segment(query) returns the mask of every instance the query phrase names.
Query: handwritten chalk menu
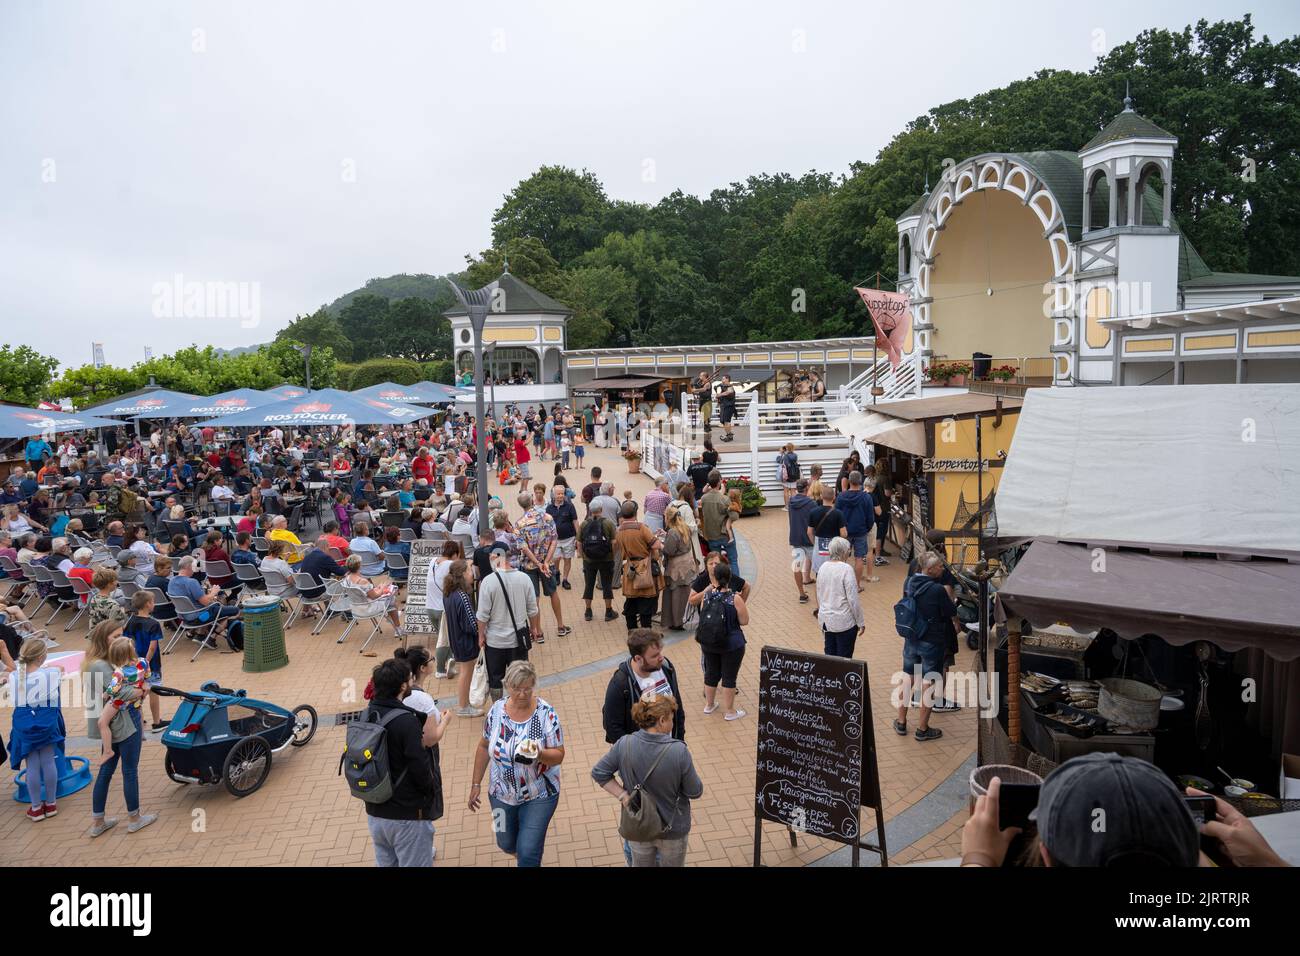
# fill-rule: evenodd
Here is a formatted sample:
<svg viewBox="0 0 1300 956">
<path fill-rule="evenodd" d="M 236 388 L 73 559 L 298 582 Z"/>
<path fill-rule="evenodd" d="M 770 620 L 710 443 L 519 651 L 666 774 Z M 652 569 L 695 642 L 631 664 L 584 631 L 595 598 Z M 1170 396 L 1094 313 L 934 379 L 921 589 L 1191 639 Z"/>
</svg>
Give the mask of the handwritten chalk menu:
<svg viewBox="0 0 1300 956">
<path fill-rule="evenodd" d="M 416 540 L 411 543 L 411 552 L 408 560 L 409 568 L 403 622 L 405 628 L 412 633 L 432 634 L 436 631 L 431 613 L 426 606 L 426 596 L 429 569 L 435 556 L 441 553 L 443 542 L 428 540 Z"/>
<path fill-rule="evenodd" d="M 879 802 L 875 771 L 874 741 L 867 695 L 865 662 L 764 646 L 761 651 L 756 789 L 756 804 L 758 816 L 810 834 L 856 845 L 859 840 L 859 809 L 865 789 L 869 806 Z"/>
</svg>

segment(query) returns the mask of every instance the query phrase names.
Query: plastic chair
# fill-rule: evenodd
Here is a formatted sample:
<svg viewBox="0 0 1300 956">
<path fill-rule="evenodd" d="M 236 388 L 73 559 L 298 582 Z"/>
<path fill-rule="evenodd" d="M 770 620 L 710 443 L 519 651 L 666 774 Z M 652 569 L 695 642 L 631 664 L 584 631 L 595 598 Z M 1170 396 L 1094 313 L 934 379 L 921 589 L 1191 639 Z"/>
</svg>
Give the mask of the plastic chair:
<svg viewBox="0 0 1300 956">
<path fill-rule="evenodd" d="M 81 577 L 73 577 L 68 579 L 73 591 L 77 597 L 80 606 L 75 616 L 65 625 L 64 632 L 70 631 L 75 624 L 86 614 L 91 596 L 95 593 L 92 587 Z"/>
<path fill-rule="evenodd" d="M 266 592 L 266 583 L 259 569 L 253 564 L 240 562 L 233 565 L 233 569 L 237 580 L 240 584 L 253 590 Z"/>
<path fill-rule="evenodd" d="M 208 621 L 186 620 L 186 615 L 202 613 L 206 608 L 198 606 L 189 598 L 183 595 L 171 595 L 171 602 L 178 613 L 177 630 L 164 653 L 168 653 L 185 633 L 200 634 L 199 646 L 192 657 L 192 663 L 206 646 L 216 648 L 212 637 L 221 619 L 217 613 Z M 208 605 L 215 609 L 217 605 Z"/>
<path fill-rule="evenodd" d="M 73 589 L 71 582 L 65 573 L 57 569 L 48 569 L 54 588 L 52 595 L 54 599 L 54 610 L 45 623 L 47 628 L 60 611 L 67 607 L 76 606 L 80 601 Z"/>
<path fill-rule="evenodd" d="M 307 607 L 320 607 L 329 603 L 331 598 L 326 584 L 323 592 L 313 597 L 303 592 L 316 590 L 322 587 L 311 574 L 303 572 L 295 572 L 292 576 L 292 581 L 299 600 L 298 612 Z M 316 633 L 315 628 L 312 633 Z"/>
<path fill-rule="evenodd" d="M 382 633 L 381 621 L 387 616 L 389 608 L 386 599 L 380 598 L 376 599 L 368 597 L 366 589 L 344 583 L 343 590 L 350 602 L 351 621 L 338 642 L 341 644 L 358 621 L 370 621 L 371 630 L 359 652 L 364 654 L 375 637 Z"/>
<path fill-rule="evenodd" d="M 262 574 L 267 592 L 280 598 L 283 606 L 289 609 L 290 615 L 285 624 L 286 629 L 290 626 L 296 613 L 296 608 L 291 599 L 298 597 L 298 592 L 294 584 L 280 573 L 273 570 L 263 570 Z"/>
</svg>

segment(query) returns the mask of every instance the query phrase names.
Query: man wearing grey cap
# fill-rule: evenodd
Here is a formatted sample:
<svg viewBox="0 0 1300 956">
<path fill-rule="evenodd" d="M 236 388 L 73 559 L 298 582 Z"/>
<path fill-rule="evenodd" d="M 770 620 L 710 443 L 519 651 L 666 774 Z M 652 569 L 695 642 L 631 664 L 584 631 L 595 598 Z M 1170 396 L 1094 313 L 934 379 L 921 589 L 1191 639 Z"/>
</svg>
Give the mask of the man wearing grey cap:
<svg viewBox="0 0 1300 956">
<path fill-rule="evenodd" d="M 1044 866 L 1157 868 L 1196 867 L 1200 858 L 1198 829 L 1180 791 L 1162 771 L 1147 761 L 1112 753 L 1095 753 L 1070 759 L 1048 775 L 1041 788 L 1037 806 L 1029 818 L 1037 823 L 1038 837 L 1030 853 L 1037 852 Z M 1000 780 L 994 780 L 965 825 L 962 840 L 962 866 L 1000 866 L 1018 828 L 999 829 Z"/>
</svg>

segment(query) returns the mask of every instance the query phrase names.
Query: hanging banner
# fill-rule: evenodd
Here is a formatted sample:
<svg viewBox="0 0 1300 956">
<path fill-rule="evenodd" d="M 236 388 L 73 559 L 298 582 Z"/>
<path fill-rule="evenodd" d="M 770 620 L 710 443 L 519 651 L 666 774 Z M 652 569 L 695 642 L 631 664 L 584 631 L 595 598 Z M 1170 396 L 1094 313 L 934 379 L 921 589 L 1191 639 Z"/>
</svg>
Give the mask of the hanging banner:
<svg viewBox="0 0 1300 956">
<path fill-rule="evenodd" d="M 907 294 L 854 287 L 868 309 L 876 331 L 877 346 L 887 353 L 892 367 L 896 369 L 901 362 L 904 344 L 911 329 L 910 299 Z"/>
</svg>

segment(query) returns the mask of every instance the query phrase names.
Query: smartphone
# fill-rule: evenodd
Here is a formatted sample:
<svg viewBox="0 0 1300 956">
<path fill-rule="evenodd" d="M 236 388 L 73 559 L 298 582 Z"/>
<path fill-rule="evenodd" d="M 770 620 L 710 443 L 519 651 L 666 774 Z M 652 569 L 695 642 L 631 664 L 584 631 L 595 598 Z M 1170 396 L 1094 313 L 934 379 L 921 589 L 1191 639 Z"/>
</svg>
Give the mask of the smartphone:
<svg viewBox="0 0 1300 956">
<path fill-rule="evenodd" d="M 1003 783 L 1000 790 L 999 803 L 999 828 L 1004 830 L 1013 827 L 1025 828 L 1030 825 L 1029 814 L 1038 804 L 1040 785 L 1034 784 L 1025 784 Z"/>
<path fill-rule="evenodd" d="M 1184 797 L 1185 802 L 1194 819 L 1198 826 L 1215 821 L 1217 817 L 1216 799 L 1212 796 L 1193 796 L 1189 795 Z"/>
</svg>

